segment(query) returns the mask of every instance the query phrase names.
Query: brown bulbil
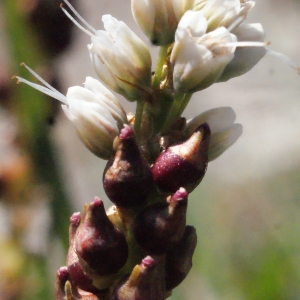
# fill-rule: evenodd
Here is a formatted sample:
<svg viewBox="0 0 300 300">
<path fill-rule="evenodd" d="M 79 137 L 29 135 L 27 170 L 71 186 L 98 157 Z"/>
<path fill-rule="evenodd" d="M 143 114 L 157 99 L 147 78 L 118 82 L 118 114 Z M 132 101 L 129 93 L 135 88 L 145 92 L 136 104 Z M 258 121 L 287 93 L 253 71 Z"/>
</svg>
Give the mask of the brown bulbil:
<svg viewBox="0 0 300 300">
<path fill-rule="evenodd" d="M 126 262 L 128 255 L 128 248 L 126 240 L 123 234 L 111 223 L 106 214 L 103 203 L 99 198 L 95 198 L 91 204 L 85 206 L 85 210 L 80 224 L 76 232 L 74 242 L 74 247 L 81 264 L 86 263 L 90 269 L 94 270 L 99 276 L 104 276 L 116 273 Z"/>
<path fill-rule="evenodd" d="M 74 249 L 74 239 L 76 231 L 80 223 L 81 218 L 80 213 L 75 213 L 70 217 L 69 237 L 70 245 L 68 250 L 67 261 L 67 265 L 70 278 L 71 284 L 87 292 L 97 293 L 101 291 L 93 285 L 93 280 L 83 271 L 77 255 Z"/>
<path fill-rule="evenodd" d="M 185 279 L 189 272 L 192 267 L 192 259 L 197 242 L 197 236 L 195 228 L 192 226 L 186 226 L 184 234 L 180 241 L 174 247 L 170 248 L 166 254 L 166 263 L 165 267 L 166 279 L 165 278 L 166 286 L 166 290 L 171 290 L 177 286 Z"/>
<path fill-rule="evenodd" d="M 165 151 L 160 154 L 152 168 L 152 172 L 154 181 L 158 187 L 165 191 L 174 192 L 180 187 L 184 187 L 189 193 L 200 183 L 206 172 L 208 160 L 208 150 L 210 138 L 210 130 L 208 124 L 204 123 L 198 127 L 189 139 L 182 143 L 168 147 Z"/>
<path fill-rule="evenodd" d="M 117 145 L 117 149 L 114 157 L 110 160 L 108 162 L 104 171 L 103 178 L 103 184 L 105 192 L 111 201 L 118 206 L 123 207 L 130 207 L 144 204 L 153 188 L 153 179 L 151 170 L 148 163 L 141 153 L 134 137 L 133 130 L 129 125 L 125 125 L 116 141 Z"/>
<path fill-rule="evenodd" d="M 175 243 L 179 241 L 183 235 L 185 229 L 186 221 L 187 198 L 188 194 L 184 188 L 180 188 L 173 196 L 168 198 L 164 203 L 157 203 L 150 205 L 142 210 L 138 215 L 135 221 L 133 229 L 136 240 L 140 246 L 151 254 L 162 255 Z"/>
</svg>

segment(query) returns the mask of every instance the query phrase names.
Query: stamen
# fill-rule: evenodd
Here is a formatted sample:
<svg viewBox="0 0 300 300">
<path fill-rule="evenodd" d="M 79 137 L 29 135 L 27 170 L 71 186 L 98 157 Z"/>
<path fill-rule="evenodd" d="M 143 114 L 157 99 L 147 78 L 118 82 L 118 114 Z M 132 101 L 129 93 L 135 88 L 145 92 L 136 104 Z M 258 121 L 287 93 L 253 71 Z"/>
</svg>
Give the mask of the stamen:
<svg viewBox="0 0 300 300">
<path fill-rule="evenodd" d="M 225 46 L 229 46 L 244 47 L 265 47 L 269 45 L 271 43 L 267 42 L 261 42 L 245 41 L 240 41 L 242 42 L 226 43 Z"/>
<path fill-rule="evenodd" d="M 65 10 L 62 3 L 60 6 L 60 7 L 65 14 L 77 27 L 90 36 L 93 37 L 94 35 L 93 33 L 89 31 L 85 28 L 77 21 L 76 21 L 66 9 Z"/>
<path fill-rule="evenodd" d="M 13 76 L 13 78 L 17 78 L 18 79 L 17 83 L 23 82 L 24 83 L 58 100 L 64 103 L 64 104 L 68 104 L 66 96 L 64 95 L 54 88 L 43 79 L 36 73 L 24 63 L 22 63 L 21 66 L 23 66 L 35 77 L 42 83 L 46 86 L 43 86 L 29 81 L 21 77 L 17 76 Z"/>
<path fill-rule="evenodd" d="M 67 105 L 66 97 L 64 95 L 63 98 L 55 92 L 49 89 L 48 88 L 38 84 L 33 83 L 21 77 L 17 76 L 14 77 L 18 79 L 17 84 L 18 82 L 18 84 L 22 82 L 32 87 L 37 90 L 41 91 L 41 92 L 50 96 L 62 102 Z"/>
<path fill-rule="evenodd" d="M 86 25 L 92 32 L 96 33 L 98 31 L 92 27 L 76 10 L 69 2 L 68 0 L 64 0 L 64 1 L 74 14 L 81 22 L 82 20 L 82 23 Z"/>
<path fill-rule="evenodd" d="M 298 72 L 299 76 L 300 74 L 300 67 L 297 67 L 295 63 L 289 58 L 286 56 L 278 52 L 271 50 L 267 48 L 266 49 L 268 54 L 272 55 L 276 57 L 282 61 L 287 64 Z"/>
<path fill-rule="evenodd" d="M 35 77 L 42 83 L 50 90 L 57 94 L 61 97 L 65 98 L 65 95 L 64 95 L 56 89 L 53 87 L 41 77 L 34 71 L 23 62 L 22 61 L 21 66 L 23 66 Z"/>
</svg>

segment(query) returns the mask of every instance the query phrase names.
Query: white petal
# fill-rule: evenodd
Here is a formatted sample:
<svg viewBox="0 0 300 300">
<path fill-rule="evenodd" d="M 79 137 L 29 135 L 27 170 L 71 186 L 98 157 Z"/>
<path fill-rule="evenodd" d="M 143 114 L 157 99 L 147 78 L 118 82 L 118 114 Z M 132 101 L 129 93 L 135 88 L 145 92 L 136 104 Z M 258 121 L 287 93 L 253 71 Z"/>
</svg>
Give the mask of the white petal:
<svg viewBox="0 0 300 300">
<path fill-rule="evenodd" d="M 185 130 L 188 136 L 189 136 L 195 131 L 197 127 L 204 123 L 208 123 L 212 134 L 218 133 L 218 132 L 226 130 L 231 127 L 234 122 L 236 118 L 236 115 L 234 111 L 231 107 L 219 107 L 204 112 L 201 114 L 187 121 L 186 129 Z"/>
<path fill-rule="evenodd" d="M 226 130 L 211 135 L 209 148 L 208 155 L 208 160 L 211 161 L 217 158 L 232 145 L 234 144 L 241 135 L 243 130 L 243 128 L 241 124 L 233 124 L 231 127 Z"/>
</svg>

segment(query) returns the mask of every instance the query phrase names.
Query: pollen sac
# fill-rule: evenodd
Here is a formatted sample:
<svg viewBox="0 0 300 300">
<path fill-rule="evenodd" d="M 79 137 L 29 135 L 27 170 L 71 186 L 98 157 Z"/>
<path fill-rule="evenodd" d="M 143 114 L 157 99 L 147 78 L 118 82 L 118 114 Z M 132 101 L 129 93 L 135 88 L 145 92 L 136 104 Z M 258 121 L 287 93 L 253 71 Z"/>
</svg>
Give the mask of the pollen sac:
<svg viewBox="0 0 300 300">
<path fill-rule="evenodd" d="M 183 186 L 189 193 L 200 183 L 206 172 L 208 160 L 208 151 L 210 139 L 210 129 L 207 123 L 203 123 L 196 129 L 189 139 L 181 143 L 169 147 L 163 152 L 159 156 L 153 165 L 152 170 L 154 181 L 159 188 L 165 191 L 174 192 Z"/>
<path fill-rule="evenodd" d="M 164 294 L 164 281 L 161 277 L 161 272 L 159 272 L 159 265 L 152 257 L 148 256 L 142 260 L 140 264 L 135 266 L 131 274 L 125 277 L 116 287 L 113 292 L 111 300 L 161 300 L 165 299 Z"/>
<path fill-rule="evenodd" d="M 85 210 L 81 221 L 74 238 L 74 247 L 80 263 L 85 272 L 93 271 L 100 276 L 105 276 L 116 273 L 121 268 L 122 268 L 126 261 L 128 256 L 128 248 L 126 240 L 124 236 L 111 222 L 106 215 L 103 203 L 99 198 L 95 198 L 91 204 L 85 206 Z"/>
<path fill-rule="evenodd" d="M 121 132 L 117 142 L 118 143 L 115 155 L 111 160 L 109 160 L 103 174 L 103 184 L 105 192 L 111 201 L 118 206 L 123 207 L 130 207 L 144 204 L 152 190 L 153 186 L 153 179 L 151 170 L 148 163 L 141 153 L 134 136 L 132 128 L 128 125 L 125 125 Z"/>
<path fill-rule="evenodd" d="M 164 203 L 159 202 L 148 206 L 139 213 L 136 219 L 133 229 L 135 238 L 140 246 L 151 254 L 158 255 L 164 254 L 167 250 L 180 240 L 184 233 L 186 222 L 187 198 L 188 194 L 184 188 L 180 188 L 173 196 L 168 198 Z"/>
<path fill-rule="evenodd" d="M 192 259 L 193 255 L 197 242 L 197 237 L 195 228 L 191 226 L 186 226 L 184 234 L 180 241 L 174 247 L 170 248 L 166 254 L 165 272 L 166 274 L 166 290 L 171 290 L 180 284 L 185 278 L 189 272 L 192 267 Z"/>
</svg>

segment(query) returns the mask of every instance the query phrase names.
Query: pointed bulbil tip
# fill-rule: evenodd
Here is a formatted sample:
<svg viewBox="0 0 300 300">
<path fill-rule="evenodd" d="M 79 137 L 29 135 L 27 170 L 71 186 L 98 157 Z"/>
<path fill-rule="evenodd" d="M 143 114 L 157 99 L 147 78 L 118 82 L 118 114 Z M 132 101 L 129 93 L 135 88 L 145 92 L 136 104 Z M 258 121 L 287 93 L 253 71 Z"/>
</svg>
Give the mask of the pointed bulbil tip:
<svg viewBox="0 0 300 300">
<path fill-rule="evenodd" d="M 155 260 L 150 256 L 145 257 L 142 261 L 141 264 L 141 265 L 147 268 L 153 268 L 156 264 Z"/>
<path fill-rule="evenodd" d="M 185 188 L 181 187 L 171 196 L 171 197 L 169 201 L 170 202 L 177 202 L 188 198 L 188 193 Z"/>
<path fill-rule="evenodd" d="M 70 218 L 70 223 L 75 226 L 79 224 L 81 219 L 81 217 L 80 212 L 75 212 L 75 214 L 74 212 Z"/>
<path fill-rule="evenodd" d="M 123 140 L 130 138 L 134 136 L 134 134 L 133 130 L 131 126 L 127 124 L 124 124 L 124 127 L 121 129 L 119 137 L 122 141 Z"/>
<path fill-rule="evenodd" d="M 57 272 L 57 278 L 58 278 L 60 282 L 64 282 L 65 283 L 69 278 L 69 272 L 67 267 L 65 266 L 61 267 L 60 267 Z"/>
</svg>

